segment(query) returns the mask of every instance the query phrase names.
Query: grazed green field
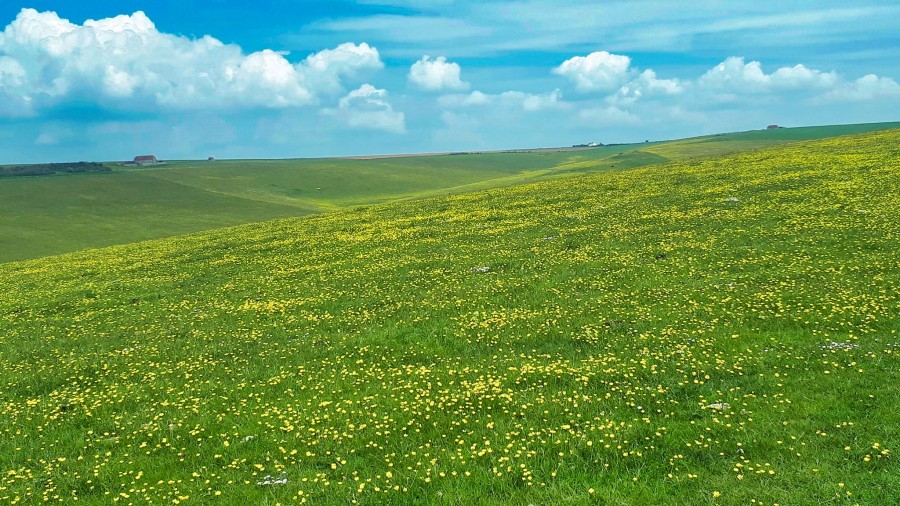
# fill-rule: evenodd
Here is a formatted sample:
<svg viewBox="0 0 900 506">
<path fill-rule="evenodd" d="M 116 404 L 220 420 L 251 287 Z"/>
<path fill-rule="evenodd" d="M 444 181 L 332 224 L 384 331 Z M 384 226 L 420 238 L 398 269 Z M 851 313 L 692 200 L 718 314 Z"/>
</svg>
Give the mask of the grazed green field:
<svg viewBox="0 0 900 506">
<path fill-rule="evenodd" d="M 714 135 L 667 142 L 644 150 L 671 159 L 679 159 L 686 156 L 720 156 L 726 154 L 804 140 L 811 140 L 862 133 L 889 128 L 900 128 L 900 122 L 889 123 L 838 125 L 784 128 L 769 130 L 758 130 Z"/>
<path fill-rule="evenodd" d="M 0 178 L 0 261 L 18 260 L 212 229 L 219 227 L 379 203 L 461 193 L 607 170 L 624 169 L 668 161 L 748 150 L 788 141 L 900 126 L 900 124 L 876 124 L 801 128 L 731 134 L 670 142 L 605 147 L 575 152 L 495 153 L 360 160 L 332 159 L 290 160 L 252 160 L 205 162 L 174 162 L 155 168 L 117 168 L 114 174 L 8 178 Z"/>
<path fill-rule="evenodd" d="M 102 247 L 277 218 L 305 215 L 361 205 L 455 193 L 522 183 L 568 173 L 559 164 L 589 160 L 590 170 L 631 167 L 665 159 L 660 157 L 628 156 L 637 146 L 618 146 L 573 153 L 508 153 L 418 157 L 366 160 L 328 159 L 294 160 L 246 160 L 206 162 L 173 162 L 154 168 L 116 168 L 116 173 L 68 176 L 5 178 L 0 182 L 0 261 L 21 260 L 93 247 Z M 609 158 L 611 167 L 594 163 L 597 158 Z"/>
<path fill-rule="evenodd" d="M 148 503 L 350 504 L 887 504 L 900 489 L 900 258 L 900 129 L 704 159 L 264 223 L 151 242 L 0 265 L 0 500 L 11 502 Z"/>
<path fill-rule="evenodd" d="M 223 227 L 237 224 L 313 213 L 308 209 L 238 198 L 197 189 L 134 172 L 125 173 L 15 178 L 0 180 L 0 261 L 33 258 L 56 253 L 94 247 L 100 247 Z"/>
</svg>

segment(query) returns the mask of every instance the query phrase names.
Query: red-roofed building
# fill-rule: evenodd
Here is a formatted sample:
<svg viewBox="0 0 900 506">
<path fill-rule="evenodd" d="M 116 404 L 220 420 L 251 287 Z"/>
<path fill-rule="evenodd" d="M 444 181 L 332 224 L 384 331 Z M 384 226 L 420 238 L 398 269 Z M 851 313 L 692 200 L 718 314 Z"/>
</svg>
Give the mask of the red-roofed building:
<svg viewBox="0 0 900 506">
<path fill-rule="evenodd" d="M 160 163 L 155 155 L 142 155 L 135 157 L 133 163 L 137 165 L 148 165 Z"/>
<path fill-rule="evenodd" d="M 161 165 L 167 163 L 164 161 L 159 161 L 155 155 L 141 155 L 137 156 L 131 161 L 125 162 L 121 165 L 131 167 L 140 166 Z"/>
</svg>

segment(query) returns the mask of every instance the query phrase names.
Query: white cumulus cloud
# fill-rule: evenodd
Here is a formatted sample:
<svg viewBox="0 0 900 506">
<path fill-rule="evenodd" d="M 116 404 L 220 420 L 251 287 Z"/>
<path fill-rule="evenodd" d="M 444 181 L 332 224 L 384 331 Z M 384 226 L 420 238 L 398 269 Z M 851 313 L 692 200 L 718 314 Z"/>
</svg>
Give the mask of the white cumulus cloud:
<svg viewBox="0 0 900 506">
<path fill-rule="evenodd" d="M 357 89 L 350 92 L 339 100 L 337 109 L 326 109 L 322 113 L 337 117 L 351 127 L 365 129 L 381 130 L 393 133 L 405 133 L 405 116 L 403 112 L 395 111 L 387 98 L 387 90 L 379 89 L 369 84 L 364 84 Z"/>
<path fill-rule="evenodd" d="M 704 100 L 712 98 L 714 102 L 739 102 L 750 96 L 775 103 L 788 100 L 805 100 L 816 105 L 831 102 L 859 102 L 900 97 L 900 84 L 890 77 L 869 74 L 854 80 L 849 80 L 833 71 L 825 72 L 799 64 L 791 67 L 781 67 L 769 74 L 765 73 L 759 61 L 745 62 L 742 57 L 730 57 L 701 76 L 696 82 L 695 93 Z"/>
<path fill-rule="evenodd" d="M 579 111 L 579 118 L 584 124 L 603 125 L 635 125 L 641 123 L 641 118 L 637 115 L 633 113 L 614 106 L 603 107 L 588 108 Z"/>
<path fill-rule="evenodd" d="M 625 83 L 633 72 L 630 68 L 631 60 L 628 56 L 612 54 L 606 51 L 592 52 L 586 56 L 576 56 L 565 61 L 560 65 L 553 69 L 553 73 L 567 78 L 574 83 L 577 89 L 584 92 L 599 91 L 611 91 Z"/>
<path fill-rule="evenodd" d="M 438 103 L 443 107 L 451 108 L 487 105 L 493 100 L 492 97 L 480 91 L 476 90 L 468 94 L 454 94 L 444 95 L 438 98 Z"/>
<path fill-rule="evenodd" d="M 685 89 L 684 83 L 677 79 L 659 79 L 653 70 L 648 69 L 643 72 L 636 78 L 622 86 L 615 94 L 610 97 L 611 102 L 626 104 L 632 103 L 643 98 L 652 97 L 663 97 L 681 94 Z"/>
<path fill-rule="evenodd" d="M 501 102 L 514 106 L 519 106 L 525 111 L 531 112 L 544 110 L 569 108 L 569 104 L 562 100 L 562 93 L 557 89 L 552 92 L 540 94 L 536 94 L 513 91 L 508 91 L 500 94 L 499 98 Z"/>
<path fill-rule="evenodd" d="M 743 57 L 729 57 L 724 61 L 708 71 L 697 80 L 701 86 L 712 89 L 734 91 L 762 92 L 768 88 L 768 76 L 763 72 L 760 62 L 756 61 L 745 63 Z"/>
<path fill-rule="evenodd" d="M 439 97 L 438 104 L 445 108 L 458 108 L 491 106 L 501 106 L 508 109 L 520 109 L 527 112 L 555 109 L 567 109 L 571 105 L 563 100 L 561 91 L 557 89 L 548 93 L 536 94 L 517 91 L 508 91 L 497 94 L 487 94 L 477 90 L 467 94 L 450 94 Z"/>
<path fill-rule="evenodd" d="M 19 89 L 26 84 L 27 73 L 23 66 L 16 60 L 8 56 L 4 56 L 0 55 L 0 116 L 10 116 L 10 117 L 31 115 L 31 104 L 32 97 L 28 94 L 17 93 L 14 91 Z"/>
<path fill-rule="evenodd" d="M 449 62 L 443 55 L 432 60 L 427 54 L 411 66 L 408 76 L 409 82 L 421 89 L 429 91 L 454 91 L 465 90 L 469 88 L 469 84 L 461 80 L 461 68 L 457 63 Z"/>
<path fill-rule="evenodd" d="M 364 42 L 358 45 L 353 43 L 343 43 L 333 49 L 325 49 L 307 57 L 298 68 L 311 86 L 328 90 L 341 89 L 343 78 L 354 78 L 363 70 L 377 70 L 384 67 L 377 49 Z"/>
<path fill-rule="evenodd" d="M 708 89 L 734 93 L 762 93 L 783 90 L 795 90 L 826 89 L 834 86 L 840 80 L 835 72 L 824 72 L 806 67 L 801 64 L 791 67 L 783 67 L 770 74 L 765 73 L 760 62 L 756 61 L 745 62 L 743 57 L 730 57 L 708 71 L 698 79 L 699 85 Z"/>
<path fill-rule="evenodd" d="M 872 74 L 868 74 L 854 81 L 840 85 L 830 92 L 826 97 L 830 99 L 856 101 L 872 100 L 878 98 L 896 98 L 900 99 L 900 85 L 894 80 L 888 77 L 883 77 Z"/>
<path fill-rule="evenodd" d="M 13 116 L 32 115 L 70 100 L 92 101 L 104 107 L 129 110 L 143 110 L 160 107 L 172 109 L 221 108 L 284 108 L 314 104 L 320 94 L 342 92 L 342 80 L 352 78 L 362 69 L 381 69 L 383 65 L 376 49 L 365 44 L 346 43 L 314 54 L 294 65 L 283 54 L 267 49 L 246 55 L 238 45 L 224 43 L 210 36 L 194 39 L 160 32 L 143 12 L 75 24 L 52 13 L 23 8 L 0 36 L 0 115 Z"/>
<path fill-rule="evenodd" d="M 819 89 L 832 87 L 839 82 L 838 75 L 834 72 L 823 72 L 815 69 L 811 69 L 801 64 L 790 67 L 783 67 L 778 69 L 769 76 L 772 87 L 776 89 Z"/>
</svg>

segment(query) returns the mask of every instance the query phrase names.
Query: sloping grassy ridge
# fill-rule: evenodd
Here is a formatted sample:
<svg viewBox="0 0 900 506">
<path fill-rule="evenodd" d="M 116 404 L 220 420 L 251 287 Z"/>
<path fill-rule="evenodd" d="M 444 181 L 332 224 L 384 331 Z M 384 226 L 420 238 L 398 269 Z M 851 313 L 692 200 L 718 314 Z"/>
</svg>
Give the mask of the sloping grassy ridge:
<svg viewBox="0 0 900 506">
<path fill-rule="evenodd" d="M 505 152 L 436 156 L 409 156 L 368 160 L 328 159 L 169 161 L 164 165 L 145 167 L 112 166 L 112 172 L 59 175 L 55 177 L 0 177 L 0 262 L 15 261 L 211 230 L 221 227 L 335 211 L 361 205 L 369 205 L 447 195 L 529 183 L 599 171 L 616 170 L 699 157 L 718 156 L 794 141 L 900 127 L 900 122 L 749 131 L 662 142 L 604 146 L 577 151 Z M 36 173 L 47 169 L 48 165 L 34 165 L 23 168 Z M 56 164 L 56 170 L 71 164 Z"/>
<path fill-rule="evenodd" d="M 883 504 L 900 490 L 900 310 L 900 131 L 894 130 L 700 160 L 261 224 L 0 266 L 0 501 L 159 504 L 247 503 L 398 504 Z"/>
</svg>

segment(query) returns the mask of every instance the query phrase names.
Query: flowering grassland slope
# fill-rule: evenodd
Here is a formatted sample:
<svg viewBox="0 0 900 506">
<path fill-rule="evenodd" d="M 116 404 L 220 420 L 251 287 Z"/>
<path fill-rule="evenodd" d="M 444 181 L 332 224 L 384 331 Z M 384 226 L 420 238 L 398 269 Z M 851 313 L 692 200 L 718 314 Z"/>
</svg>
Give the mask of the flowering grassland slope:
<svg viewBox="0 0 900 506">
<path fill-rule="evenodd" d="M 885 504 L 900 491 L 900 334 L 900 129 L 693 161 L 261 224 L 0 266 L 0 501 L 13 503 L 58 502 L 142 504 L 262 503 L 361 504 Z"/>
<path fill-rule="evenodd" d="M 0 177 L 0 262 L 25 260 L 82 250 L 161 238 L 274 219 L 297 217 L 358 206 L 425 198 L 524 184 L 600 171 L 618 170 L 703 156 L 717 156 L 795 141 L 900 127 L 900 122 L 789 128 L 740 132 L 661 142 L 601 146 L 587 149 L 460 153 L 434 156 L 420 155 L 365 159 L 322 158 L 318 159 L 168 161 L 164 165 L 143 167 L 99 166 L 108 169 L 47 177 Z M 36 174 L 47 171 L 45 165 L 32 165 L 19 168 Z"/>
</svg>

